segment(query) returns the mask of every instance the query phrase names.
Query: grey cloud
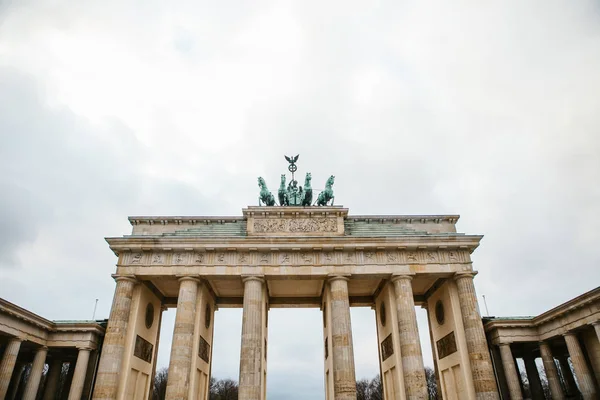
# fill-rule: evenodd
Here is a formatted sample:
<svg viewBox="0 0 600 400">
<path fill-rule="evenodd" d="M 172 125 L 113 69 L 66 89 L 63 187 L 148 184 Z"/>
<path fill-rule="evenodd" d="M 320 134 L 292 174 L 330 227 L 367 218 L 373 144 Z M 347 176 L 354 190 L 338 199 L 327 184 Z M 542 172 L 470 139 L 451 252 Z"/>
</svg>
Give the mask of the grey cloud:
<svg viewBox="0 0 600 400">
<path fill-rule="evenodd" d="M 329 3 L 205 5 L 193 1 L 164 9 L 161 2 L 145 2 L 142 9 L 118 1 L 73 8 L 67 0 L 47 9 L 32 1 L 4 11 L 0 43 L 39 50 L 53 72 L 69 70 L 63 53 L 37 37 L 36 32 L 59 32 L 73 39 L 94 37 L 105 40 L 91 56 L 98 63 L 115 56 L 110 45 L 122 44 L 148 81 L 143 86 L 120 87 L 114 98 L 140 89 L 139 103 L 97 124 L 65 107 L 47 106 L 46 98 L 59 103 L 53 75 L 20 52 L 2 62 L 20 70 L 0 73 L 0 184 L 11 194 L 2 196 L 0 216 L 1 283 L 3 296 L 48 317 L 87 318 L 95 297 L 102 298 L 99 315 L 109 315 L 114 258 L 101 237 L 128 233 L 127 214 L 240 214 L 240 208 L 257 202 L 256 176 L 264 176 L 273 191 L 286 167 L 283 154 L 300 153 L 299 176 L 312 171 L 314 188 L 320 188 L 330 174 L 336 174 L 336 202 L 349 207 L 352 214 L 460 213 L 459 231 L 486 235 L 473 257 L 478 294 L 485 294 L 493 315 L 537 314 L 597 285 L 600 278 L 597 228 L 600 216 L 600 140 L 597 135 L 600 82 L 600 12 L 595 1 L 548 2 L 544 1 L 473 4 L 462 0 L 432 4 L 410 1 L 373 4 Z M 280 372 L 269 369 L 269 392 L 275 398 L 287 398 L 303 389 L 290 386 L 284 355 L 310 362 L 322 349 L 320 328 L 311 324 L 310 333 L 271 332 L 272 365 L 282 365 Z M 218 326 L 214 371 L 217 376 L 237 377 L 240 314 L 225 310 Z M 356 342 L 372 340 L 372 334 L 360 327 L 372 325 L 372 317 L 358 313 L 353 322 Z M 357 367 L 366 378 L 378 369 L 363 368 L 378 360 L 375 350 L 357 351 Z M 304 371 L 306 389 L 322 395 L 322 372 Z M 146 116 L 150 129 L 125 123 L 147 103 L 156 104 Z M 168 334 L 161 341 L 161 361 L 168 357 Z M 170 58 L 178 45 L 187 52 Z M 91 72 L 101 80 L 106 72 L 99 69 Z M 191 122 L 193 135 L 185 132 Z"/>
</svg>

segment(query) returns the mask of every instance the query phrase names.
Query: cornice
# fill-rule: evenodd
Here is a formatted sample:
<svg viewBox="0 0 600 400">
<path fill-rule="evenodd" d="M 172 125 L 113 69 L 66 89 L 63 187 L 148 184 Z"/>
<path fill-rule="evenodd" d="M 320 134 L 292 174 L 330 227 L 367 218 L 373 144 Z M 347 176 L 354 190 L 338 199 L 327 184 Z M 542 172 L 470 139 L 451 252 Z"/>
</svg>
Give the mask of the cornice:
<svg viewBox="0 0 600 400">
<path fill-rule="evenodd" d="M 18 319 L 43 329 L 47 331 L 52 331 L 53 327 L 53 322 L 42 317 L 32 312 L 18 306 L 4 299 L 0 298 L 0 311 L 10 315 Z"/>
<path fill-rule="evenodd" d="M 91 332 L 100 334 L 104 334 L 105 329 L 95 321 L 83 321 L 79 322 L 75 321 L 63 322 L 59 321 L 55 322 L 44 318 L 30 311 L 16 305 L 4 299 L 0 298 L 0 312 L 5 313 L 13 317 L 51 333 L 76 331 L 79 332 Z"/>
<path fill-rule="evenodd" d="M 592 303 L 600 301 L 600 286 L 572 299 L 547 311 L 534 318 L 534 325 L 540 325 L 549 321 L 559 318 L 563 315 L 587 306 Z"/>
<path fill-rule="evenodd" d="M 277 243 L 280 247 L 293 248 L 299 247 L 308 248 L 315 248 L 334 247 L 338 245 L 345 245 L 349 248 L 382 247 L 397 249 L 404 249 L 408 247 L 463 248 L 476 248 L 484 235 L 442 234 L 430 234 L 428 235 L 410 235 L 399 237 L 370 237 L 348 236 L 315 237 L 301 236 L 292 237 L 288 236 L 271 236 L 267 238 L 249 236 L 241 237 L 180 237 L 168 236 L 136 235 L 117 237 L 106 237 L 105 239 L 111 246 L 125 246 L 146 245 L 150 243 L 158 245 L 168 245 L 181 244 L 180 248 L 185 248 L 187 244 L 197 244 L 198 246 L 213 245 L 223 249 L 237 246 L 246 247 L 250 245 L 270 247 Z"/>
<path fill-rule="evenodd" d="M 248 216 L 263 216 L 261 217 L 273 216 L 280 217 L 290 215 L 301 217 L 340 216 L 347 220 L 354 221 L 358 221 L 388 223 L 406 223 L 410 224 L 425 223 L 439 223 L 446 222 L 454 224 L 459 220 L 460 216 L 455 214 L 445 215 L 348 215 L 348 209 L 340 207 L 250 207 L 242 210 L 243 215 L 239 216 L 130 216 L 128 219 L 131 225 L 181 225 L 185 224 L 189 225 L 204 224 L 222 224 L 228 222 L 235 222 L 247 220 Z"/>
<path fill-rule="evenodd" d="M 600 287 L 598 287 L 547 311 L 537 316 L 526 319 L 512 318 L 489 320 L 484 325 L 485 331 L 491 331 L 500 328 L 529 328 L 537 330 L 543 325 L 556 319 L 563 318 L 567 315 L 580 309 L 586 307 L 595 302 L 600 302 Z"/>
</svg>

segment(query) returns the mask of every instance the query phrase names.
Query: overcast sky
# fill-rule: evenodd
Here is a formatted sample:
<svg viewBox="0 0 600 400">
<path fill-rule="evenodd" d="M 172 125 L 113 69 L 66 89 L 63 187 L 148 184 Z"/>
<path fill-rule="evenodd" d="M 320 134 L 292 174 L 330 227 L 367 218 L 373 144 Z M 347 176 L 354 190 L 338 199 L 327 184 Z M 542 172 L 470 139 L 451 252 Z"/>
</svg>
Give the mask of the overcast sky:
<svg viewBox="0 0 600 400">
<path fill-rule="evenodd" d="M 353 214 L 460 214 L 459 231 L 486 235 L 473 257 L 479 299 L 485 293 L 492 315 L 536 315 L 600 284 L 600 2 L 579 0 L 451 1 L 314 2 L 310 1 L 68 1 L 0 1 L 0 296 L 50 319 L 91 319 L 95 299 L 100 298 L 96 318 L 108 317 L 114 289 L 115 258 L 102 237 L 129 234 L 128 215 L 240 215 L 243 207 L 257 204 L 256 176 L 263 176 L 273 190 L 287 165 L 282 155 L 300 153 L 299 172 L 312 172 L 314 187 L 322 186 L 329 174 L 336 174 L 335 199 Z M 321 317 L 318 310 L 271 310 L 268 391 L 270 400 L 323 398 Z M 215 376 L 237 378 L 241 319 L 240 310 L 218 311 L 213 367 Z M 357 377 L 371 377 L 378 373 L 373 310 L 352 309 Z M 159 363 L 167 366 L 174 310 L 166 312 Z M 427 335 L 420 310 L 420 324 L 426 363 L 432 365 Z"/>
</svg>

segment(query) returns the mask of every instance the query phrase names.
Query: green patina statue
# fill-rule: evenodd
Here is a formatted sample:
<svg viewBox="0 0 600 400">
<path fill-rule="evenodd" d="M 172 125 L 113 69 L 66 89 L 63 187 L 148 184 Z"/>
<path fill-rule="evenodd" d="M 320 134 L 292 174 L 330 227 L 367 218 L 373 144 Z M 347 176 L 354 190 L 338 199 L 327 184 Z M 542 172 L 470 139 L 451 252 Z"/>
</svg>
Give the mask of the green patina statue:
<svg viewBox="0 0 600 400">
<path fill-rule="evenodd" d="M 324 206 L 328 205 L 329 200 L 331 200 L 331 204 L 329 205 L 333 205 L 334 201 L 334 193 L 332 187 L 334 183 L 335 178 L 333 175 L 326 181 L 326 185 L 325 188 L 319 195 L 317 199 L 317 205 L 320 206 Z"/>
<path fill-rule="evenodd" d="M 258 177 L 258 185 L 260 188 L 259 201 L 259 205 L 263 205 L 261 202 L 265 205 L 268 206 L 274 206 L 275 204 L 275 199 L 273 195 L 268 189 L 265 181 L 262 177 Z"/>
<path fill-rule="evenodd" d="M 312 177 L 310 172 L 307 172 L 305 177 L 304 194 L 302 201 L 302 206 L 311 206 L 312 204 L 312 199 L 313 197 L 312 192 L 311 181 Z"/>
<path fill-rule="evenodd" d="M 293 157 L 284 156 L 289 163 L 288 169 L 292 174 L 292 178 L 286 188 L 286 175 L 282 173 L 280 184 L 278 191 L 279 206 L 303 206 L 305 207 L 313 205 L 313 190 L 311 184 L 312 177 L 310 172 L 306 173 L 304 187 L 298 186 L 298 182 L 294 176 L 297 169 L 296 163 L 300 155 Z M 333 205 L 334 196 L 332 187 L 334 182 L 333 174 L 327 181 L 325 189 L 319 195 L 317 199 L 316 204 L 320 206 Z M 259 205 L 275 206 L 275 198 L 272 193 L 268 190 L 265 180 L 259 176 L 258 183 L 260 188 L 259 201 Z M 331 204 L 327 203 L 331 200 Z"/>
</svg>

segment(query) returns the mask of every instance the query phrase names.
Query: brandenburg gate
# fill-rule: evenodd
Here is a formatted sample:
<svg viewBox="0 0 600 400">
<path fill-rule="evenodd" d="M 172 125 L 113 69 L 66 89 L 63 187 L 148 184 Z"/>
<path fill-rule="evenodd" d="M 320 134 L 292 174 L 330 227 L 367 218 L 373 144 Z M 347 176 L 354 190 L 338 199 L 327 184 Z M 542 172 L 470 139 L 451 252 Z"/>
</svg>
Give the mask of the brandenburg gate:
<svg viewBox="0 0 600 400">
<path fill-rule="evenodd" d="M 323 317 L 323 359 L 326 400 L 356 399 L 356 384 L 350 306 L 370 306 L 375 310 L 381 375 L 386 400 L 428 398 L 415 306 L 427 309 L 436 373 L 444 399 L 499 399 L 496 382 L 473 284 L 475 274 L 470 255 L 478 246 L 482 236 L 457 233 L 455 225 L 459 217 L 455 215 L 408 216 L 402 215 L 351 216 L 346 208 L 333 205 L 332 176 L 314 204 L 307 200 L 311 177 L 308 173 L 304 189 L 291 182 L 285 189 L 283 176 L 278 205 L 260 177 L 262 206 L 247 207 L 238 217 L 129 217 L 133 230 L 131 235 L 106 239 L 118 259 L 115 278 L 116 287 L 93 392 L 93 399 L 148 399 L 155 370 L 162 311 L 168 307 L 177 307 L 168 376 L 166 399 L 208 399 L 214 332 L 214 313 L 218 308 L 243 307 L 239 383 L 239 400 L 261 400 L 266 398 L 268 330 L 268 311 L 275 307 L 312 307 L 321 309 Z M 293 166 L 297 158 L 288 159 Z"/>
</svg>

